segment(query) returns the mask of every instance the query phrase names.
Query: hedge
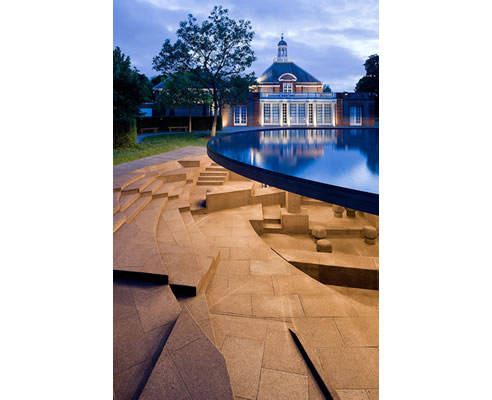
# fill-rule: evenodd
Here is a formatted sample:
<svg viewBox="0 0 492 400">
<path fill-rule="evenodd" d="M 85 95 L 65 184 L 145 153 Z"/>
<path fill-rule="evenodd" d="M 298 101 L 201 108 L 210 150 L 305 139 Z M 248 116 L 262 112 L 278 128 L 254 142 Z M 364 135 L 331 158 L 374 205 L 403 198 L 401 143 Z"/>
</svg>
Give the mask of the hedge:
<svg viewBox="0 0 492 400">
<path fill-rule="evenodd" d="M 113 148 L 124 148 L 131 147 L 135 146 L 136 142 L 137 132 L 137 125 L 135 119 L 113 119 Z"/>
<path fill-rule="evenodd" d="M 169 126 L 184 126 L 188 127 L 189 120 L 187 116 L 171 117 L 161 116 L 163 117 L 142 117 L 137 119 L 137 128 L 140 133 L 140 128 L 152 128 L 157 127 L 159 131 L 168 131 Z M 213 116 L 192 116 L 192 131 L 208 131 L 212 129 L 213 120 Z M 218 116 L 217 121 L 217 131 L 222 130 L 222 120 L 221 116 Z"/>
</svg>

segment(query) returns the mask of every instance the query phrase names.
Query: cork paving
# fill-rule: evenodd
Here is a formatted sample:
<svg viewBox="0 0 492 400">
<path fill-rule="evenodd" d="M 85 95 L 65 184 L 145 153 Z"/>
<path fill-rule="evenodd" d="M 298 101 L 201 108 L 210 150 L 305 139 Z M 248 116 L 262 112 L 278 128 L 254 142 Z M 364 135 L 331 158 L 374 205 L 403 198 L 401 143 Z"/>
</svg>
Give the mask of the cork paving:
<svg viewBox="0 0 492 400">
<path fill-rule="evenodd" d="M 113 268 L 114 318 L 113 365 L 115 399 L 306 399 L 357 399 L 372 400 L 378 398 L 379 318 L 379 260 L 378 217 L 269 187 L 228 170 L 215 163 L 206 155 L 176 151 L 173 159 L 141 160 L 135 169 L 119 167 L 113 179 L 113 221 L 114 249 Z"/>
</svg>

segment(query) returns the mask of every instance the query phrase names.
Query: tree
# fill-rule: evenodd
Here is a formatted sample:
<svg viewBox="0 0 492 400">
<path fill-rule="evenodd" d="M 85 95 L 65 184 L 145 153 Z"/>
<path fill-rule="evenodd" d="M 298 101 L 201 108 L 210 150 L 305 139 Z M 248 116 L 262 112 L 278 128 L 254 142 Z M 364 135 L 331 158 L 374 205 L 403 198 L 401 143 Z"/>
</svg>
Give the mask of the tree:
<svg viewBox="0 0 492 400">
<path fill-rule="evenodd" d="M 169 75 L 165 81 L 163 81 L 163 88 L 158 97 L 158 108 L 160 109 L 167 108 L 184 107 L 188 108 L 189 114 L 189 132 L 192 133 L 192 110 L 194 105 L 211 103 L 210 94 L 202 88 L 200 84 L 194 78 L 195 75 L 187 71 L 181 71 Z"/>
<path fill-rule="evenodd" d="M 176 33 L 178 40 L 173 44 L 166 39 L 158 56 L 153 58 L 153 68 L 165 75 L 185 70 L 191 73 L 199 84 L 211 94 L 214 114 L 211 136 L 216 136 L 217 114 L 225 101 L 231 102 L 240 101 L 244 96 L 235 97 L 241 88 L 247 87 L 255 81 L 254 74 L 245 74 L 244 71 L 252 65 L 256 58 L 251 47 L 251 42 L 254 36 L 250 21 L 241 20 L 237 21 L 229 18 L 227 9 L 215 6 L 207 20 L 199 24 L 192 14 L 188 14 L 188 20 L 180 22 L 180 27 Z"/>
<path fill-rule="evenodd" d="M 164 76 L 160 75 L 156 76 L 155 76 L 150 79 L 150 83 L 152 88 L 160 83 L 165 79 Z"/>
<path fill-rule="evenodd" d="M 365 61 L 364 66 L 366 71 L 366 75 L 361 78 L 356 85 L 355 92 L 367 92 L 374 93 L 376 97 L 375 100 L 376 116 L 379 116 L 379 56 L 376 54 L 372 55 Z"/>
<path fill-rule="evenodd" d="M 379 90 L 379 56 L 377 54 L 369 56 L 369 57 L 364 64 L 366 71 L 366 75 L 360 79 L 355 88 L 355 92 L 370 92 L 378 94 Z"/>
<path fill-rule="evenodd" d="M 130 57 L 122 53 L 118 46 L 113 51 L 113 118 L 134 118 L 140 116 L 140 104 L 150 99 L 150 84 L 148 79 L 144 74 L 140 74 L 136 68 L 131 66 L 131 62 Z"/>
<path fill-rule="evenodd" d="M 324 84 L 323 87 L 323 92 L 328 93 L 332 93 L 332 91 L 329 85 L 328 84 Z"/>
<path fill-rule="evenodd" d="M 375 77 L 379 78 L 379 55 L 375 54 L 370 56 L 369 57 L 364 64 L 364 66 L 366 70 L 366 75 L 369 76 Z"/>
</svg>

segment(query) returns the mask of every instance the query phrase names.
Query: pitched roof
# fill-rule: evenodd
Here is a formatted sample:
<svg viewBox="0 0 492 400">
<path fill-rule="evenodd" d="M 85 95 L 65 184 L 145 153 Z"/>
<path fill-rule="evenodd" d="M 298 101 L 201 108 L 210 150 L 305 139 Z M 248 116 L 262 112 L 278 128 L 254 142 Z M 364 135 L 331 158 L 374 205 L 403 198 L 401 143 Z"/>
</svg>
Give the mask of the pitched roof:
<svg viewBox="0 0 492 400">
<path fill-rule="evenodd" d="M 278 78 L 285 73 L 289 73 L 295 75 L 297 78 L 297 82 L 313 82 L 320 83 L 321 81 L 310 74 L 303 69 L 292 62 L 274 62 L 258 79 L 258 83 L 274 82 L 278 82 Z"/>
</svg>

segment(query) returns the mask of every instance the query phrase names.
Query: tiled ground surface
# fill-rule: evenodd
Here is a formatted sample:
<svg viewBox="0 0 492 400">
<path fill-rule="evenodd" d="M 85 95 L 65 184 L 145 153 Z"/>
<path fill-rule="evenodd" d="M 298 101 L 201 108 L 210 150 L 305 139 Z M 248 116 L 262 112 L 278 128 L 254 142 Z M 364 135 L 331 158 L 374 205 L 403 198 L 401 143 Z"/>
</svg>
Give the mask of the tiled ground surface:
<svg viewBox="0 0 492 400">
<path fill-rule="evenodd" d="M 225 359 L 235 399 L 319 399 L 323 398 L 288 330 L 290 326 L 300 333 L 322 368 L 322 374 L 342 400 L 360 399 L 369 400 L 378 399 L 378 292 L 374 291 L 322 285 L 301 272 L 275 254 L 252 228 L 249 219 L 258 216 L 258 205 L 194 216 L 203 235 L 220 250 L 222 257 L 206 293 L 210 316 L 206 307 L 180 300 L 180 308 L 185 303 L 204 332 L 200 337 L 206 344 L 215 342 Z M 163 338 L 170 334 L 167 329 L 172 322 L 152 317 L 158 303 L 146 291 L 141 299 L 132 292 L 133 302 L 128 300 L 126 288 L 117 287 L 115 293 L 121 301 L 121 307 L 116 309 L 116 373 L 123 375 L 117 382 L 129 382 L 138 387 L 146 379 L 161 347 Z M 162 162 L 205 153 L 205 148 L 187 148 L 114 167 L 114 175 Z M 363 221 L 331 218 L 326 207 L 313 206 L 312 223 L 328 223 L 337 229 L 349 226 L 349 230 L 358 229 Z M 162 353 L 162 368 L 156 370 L 152 381 L 158 393 L 171 387 L 160 388 L 164 378 L 172 377 L 166 362 L 181 350 L 170 346 L 168 350 L 170 356 Z M 190 337 L 190 353 L 183 353 L 184 365 L 175 360 L 176 367 L 188 371 L 188 364 L 197 365 L 195 358 L 200 349 L 216 349 L 212 346 L 197 346 L 200 340 Z M 169 252 L 185 239 L 173 236 L 185 230 L 171 231 L 175 242 L 166 241 L 160 229 L 156 237 L 163 240 Z M 313 243 L 310 238 L 287 237 L 289 248 L 300 248 Z M 135 332 L 144 332 L 136 339 L 136 346 L 131 353 L 127 341 L 130 336 L 135 343 Z M 343 245 L 345 238 L 333 245 L 340 250 L 353 251 L 352 247 Z M 202 381 L 196 387 L 195 398 L 200 398 Z M 208 366 L 201 363 L 200 371 L 194 375 L 200 377 Z M 134 324 L 132 319 L 136 314 L 141 318 L 140 324 Z M 147 398 L 154 398 L 151 389 L 147 389 Z M 125 392 L 126 388 L 117 388 L 116 393 Z M 178 342 L 187 335 L 178 336 Z"/>
<path fill-rule="evenodd" d="M 254 231 L 249 222 L 253 206 L 247 206 L 195 217 L 202 232 L 220 248 L 222 258 L 206 293 L 217 345 L 224 355 L 230 375 L 233 392 L 236 399 L 296 399 L 324 399 L 288 331 L 289 326 L 295 327 L 303 336 L 316 355 L 323 368 L 323 373 L 342 400 L 370 400 L 378 398 L 378 291 L 337 287 L 323 285 L 302 273 L 276 255 Z"/>
</svg>

